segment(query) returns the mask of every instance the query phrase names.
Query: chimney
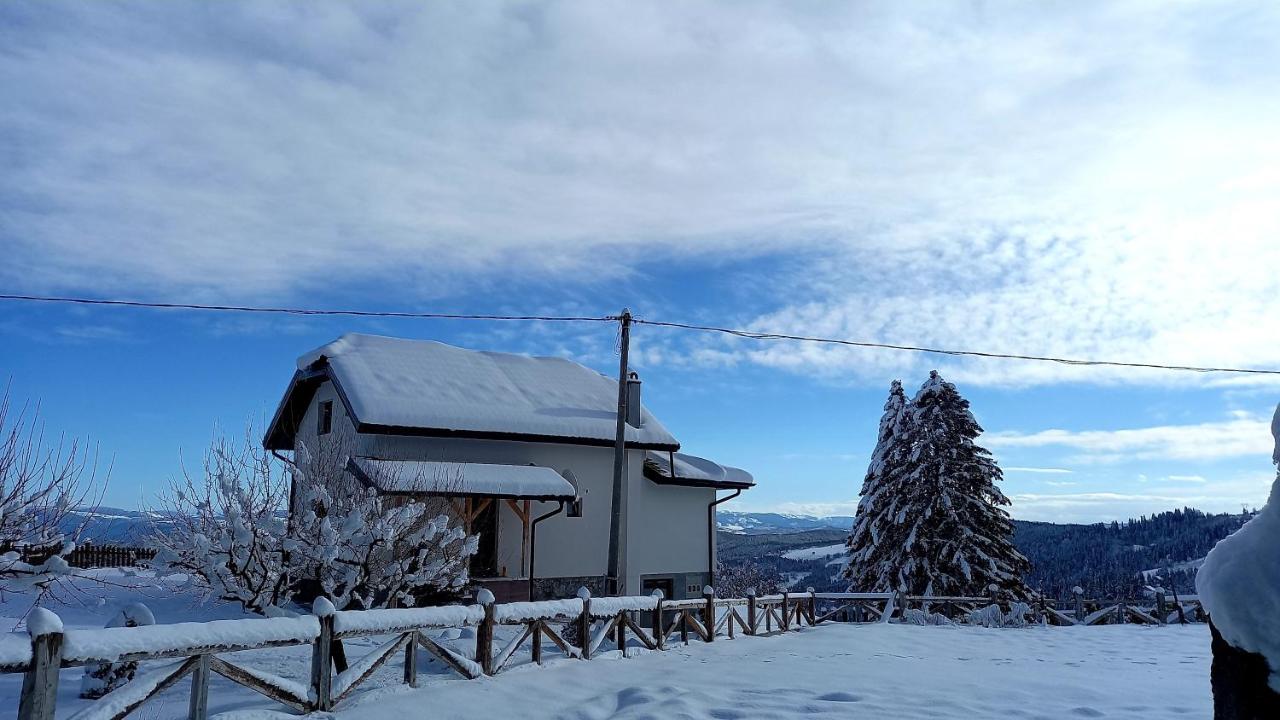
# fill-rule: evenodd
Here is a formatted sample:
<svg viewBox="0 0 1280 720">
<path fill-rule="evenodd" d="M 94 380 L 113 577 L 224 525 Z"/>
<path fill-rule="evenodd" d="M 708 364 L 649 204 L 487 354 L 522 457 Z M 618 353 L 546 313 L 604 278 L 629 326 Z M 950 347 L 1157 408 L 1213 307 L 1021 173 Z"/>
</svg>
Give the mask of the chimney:
<svg viewBox="0 0 1280 720">
<path fill-rule="evenodd" d="M 641 401 L 641 381 L 636 372 L 630 372 L 627 377 L 626 414 L 626 423 L 636 428 L 641 427 L 642 406 Z"/>
</svg>

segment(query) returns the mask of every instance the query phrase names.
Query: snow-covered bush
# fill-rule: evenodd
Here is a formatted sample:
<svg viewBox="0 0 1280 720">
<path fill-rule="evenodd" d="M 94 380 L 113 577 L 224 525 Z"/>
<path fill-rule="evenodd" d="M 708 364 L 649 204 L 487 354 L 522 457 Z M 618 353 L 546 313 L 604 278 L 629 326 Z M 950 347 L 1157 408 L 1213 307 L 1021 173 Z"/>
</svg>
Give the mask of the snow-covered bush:
<svg viewBox="0 0 1280 720">
<path fill-rule="evenodd" d="M 374 489 L 356 480 L 347 469 L 348 448 L 340 441 L 318 443 L 314 452 L 302 447 L 293 461 L 285 461 L 260 448 L 249 432 L 240 444 L 217 438 L 206 454 L 202 478 L 186 475 L 166 493 L 162 522 L 150 540 L 158 552 L 154 564 L 164 574 L 185 574 L 212 597 L 239 603 L 250 611 L 272 615 L 284 611 L 281 606 L 293 600 L 309 602 L 317 595 L 326 596 L 340 607 L 410 606 L 420 594 L 458 591 L 466 584 L 469 559 L 479 543 L 454 522 L 447 499 L 409 500 L 381 497 Z"/>
<path fill-rule="evenodd" d="M 294 495 L 286 548 L 291 576 L 331 599 L 340 607 L 370 608 L 391 605 L 412 606 L 419 595 L 459 591 L 467 584 L 469 560 L 478 548 L 478 536 L 468 536 L 454 520 L 447 498 L 439 497 L 406 499 L 381 497 L 373 488 L 355 479 L 346 467 L 350 454 L 342 439 L 318 442 L 315 450 L 302 446 L 293 462 Z M 450 478 L 433 478 L 432 486 L 449 487 Z"/>
<path fill-rule="evenodd" d="M 970 612 L 966 618 L 966 623 L 991 628 L 1007 628 L 1026 627 L 1031 624 L 1032 609 L 1027 604 L 1020 602 L 1013 602 L 1008 613 L 1004 613 L 998 604 L 992 604 Z"/>
<path fill-rule="evenodd" d="M 204 454 L 202 475 L 194 478 L 184 467 L 182 477 L 174 481 L 163 496 L 159 521 L 148 542 L 158 551 L 152 565 L 162 574 L 184 575 L 210 597 L 240 604 L 249 611 L 264 613 L 288 600 L 288 580 L 284 563 L 285 517 L 288 483 L 282 466 L 254 440 L 250 430 L 239 443 L 218 436 Z"/>
<path fill-rule="evenodd" d="M 953 624 L 951 620 L 944 615 L 939 613 L 931 613 L 919 608 L 911 608 L 902 612 L 901 621 L 906 624 L 922 626 L 948 626 Z"/>
<path fill-rule="evenodd" d="M 1207 556 L 1196 578 L 1196 586 L 1215 633 L 1213 682 L 1215 695 L 1232 696 L 1221 700 L 1251 710 L 1249 717 L 1275 717 L 1280 708 L 1280 564 L 1277 560 L 1277 550 L 1280 546 L 1280 475 L 1279 471 L 1272 485 L 1266 506 L 1238 531 L 1217 543 Z M 1271 427 L 1274 440 L 1273 463 L 1280 465 L 1280 406 L 1276 407 Z M 1250 666 L 1257 661 L 1267 664 L 1267 687 L 1262 687 Z"/>
<path fill-rule="evenodd" d="M 100 698 L 120 687 L 133 679 L 139 666 L 137 660 L 123 662 L 99 662 L 86 665 L 81 683 L 80 697 L 88 699 Z M 143 626 L 155 624 L 155 618 L 149 609 L 142 603 L 133 603 L 124 607 L 106 624 L 106 628 Z"/>
<path fill-rule="evenodd" d="M 96 481 L 96 463 L 77 441 L 66 442 L 60 438 L 55 444 L 47 444 L 37 409 L 24 407 L 13 416 L 7 390 L 0 398 L 0 591 L 44 593 L 53 583 L 73 572 L 65 558 L 74 550 L 82 523 L 76 524 L 72 512 L 94 504 L 106 485 Z"/>
</svg>

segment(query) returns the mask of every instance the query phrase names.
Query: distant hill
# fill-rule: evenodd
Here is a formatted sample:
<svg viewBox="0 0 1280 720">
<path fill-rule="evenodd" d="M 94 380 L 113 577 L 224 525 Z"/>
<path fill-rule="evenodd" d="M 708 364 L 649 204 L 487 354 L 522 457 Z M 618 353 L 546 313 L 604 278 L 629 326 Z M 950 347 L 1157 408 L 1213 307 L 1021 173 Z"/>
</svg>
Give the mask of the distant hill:
<svg viewBox="0 0 1280 720">
<path fill-rule="evenodd" d="M 1015 544 L 1031 560 L 1032 570 L 1026 579 L 1030 586 L 1054 597 L 1066 598 L 1073 586 L 1080 585 L 1090 596 L 1115 597 L 1140 595 L 1144 586 L 1155 583 L 1185 593 L 1193 592 L 1195 570 L 1215 543 L 1240 527 L 1251 516 L 1239 514 L 1207 514 L 1189 507 L 1126 521 L 1085 525 L 1015 521 Z M 719 513 L 718 543 L 720 562 L 733 563 L 750 560 L 778 571 L 794 587 L 812 586 L 819 590 L 845 589 L 835 577 L 843 563 L 842 544 L 853 522 L 849 517 L 822 518 L 764 513 Z"/>
<path fill-rule="evenodd" d="M 152 532 L 154 527 L 163 527 L 164 522 L 160 516 L 152 512 L 106 507 L 99 507 L 93 510 L 81 509 L 69 511 L 62 524 L 63 532 L 72 533 L 81 528 L 80 532 L 81 542 L 87 541 L 100 545 L 138 545 Z"/>
<path fill-rule="evenodd" d="M 724 511 L 717 511 L 717 524 L 720 531 L 739 534 L 769 534 L 790 533 L 833 528 L 842 529 L 847 533 L 852 526 L 853 518 L 849 516 L 834 516 L 824 517 L 771 513 L 759 513 Z"/>
</svg>

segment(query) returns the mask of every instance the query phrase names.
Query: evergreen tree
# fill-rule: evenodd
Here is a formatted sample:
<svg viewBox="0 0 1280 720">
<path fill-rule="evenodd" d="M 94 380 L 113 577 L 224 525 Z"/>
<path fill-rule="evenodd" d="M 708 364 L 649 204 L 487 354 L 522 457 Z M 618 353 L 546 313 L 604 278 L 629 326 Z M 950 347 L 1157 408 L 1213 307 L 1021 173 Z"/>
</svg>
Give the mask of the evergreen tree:
<svg viewBox="0 0 1280 720">
<path fill-rule="evenodd" d="M 906 447 L 897 439 L 907 416 L 907 401 L 900 381 L 893 380 L 879 426 L 877 442 L 862 487 L 854 524 L 846 543 L 848 558 L 842 575 L 852 590 L 867 590 L 885 585 L 875 570 L 885 566 L 886 559 L 883 555 L 887 547 L 879 544 L 880 535 L 896 515 L 898 498 L 892 492 L 897 483 L 885 476 L 900 470 Z"/>
<path fill-rule="evenodd" d="M 944 381 L 935 370 L 892 425 L 893 433 L 880 439 L 885 448 L 873 457 L 850 544 L 850 560 L 846 575 L 854 589 L 869 591 L 903 590 L 915 595 L 985 595 L 992 584 L 1006 597 L 1025 599 L 1031 594 L 1021 579 L 1030 564 L 1012 543 L 1013 523 L 1003 506 L 1011 503 L 996 485 L 1003 475 L 988 451 L 973 443 L 982 430 L 953 384 Z"/>
</svg>

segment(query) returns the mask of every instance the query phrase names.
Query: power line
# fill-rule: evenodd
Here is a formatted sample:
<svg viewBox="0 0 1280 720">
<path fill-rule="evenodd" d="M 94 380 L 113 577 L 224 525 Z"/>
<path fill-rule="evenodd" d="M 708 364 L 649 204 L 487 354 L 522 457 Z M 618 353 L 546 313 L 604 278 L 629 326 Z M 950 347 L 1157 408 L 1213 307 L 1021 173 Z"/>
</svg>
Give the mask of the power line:
<svg viewBox="0 0 1280 720">
<path fill-rule="evenodd" d="M 173 309 L 211 311 L 225 311 L 312 316 L 339 316 L 434 319 L 512 321 L 606 322 L 617 322 L 617 316 L 553 316 L 464 314 L 336 309 L 312 309 L 285 307 L 214 305 L 183 303 L 165 303 L 121 300 L 0 294 L 0 300 L 23 301 L 104 306 L 117 306 L 156 309 Z"/>
<path fill-rule="evenodd" d="M 1280 370 L 1174 365 L 1118 361 L 1078 359 L 1020 354 L 945 349 L 864 341 L 752 331 L 701 325 L 634 318 L 632 322 L 639 324 L 725 334 L 748 339 L 794 341 L 947 355 L 1046 362 L 1083 366 L 1102 366 L 1210 373 L 1230 373 L 1272 375 L 1280 375 Z"/>
<path fill-rule="evenodd" d="M 1205 373 L 1223 373 L 1265 375 L 1280 375 L 1280 370 L 1247 368 L 1215 367 L 1068 358 L 1025 354 L 946 349 L 930 347 L 756 331 L 695 324 L 634 318 L 633 323 L 652 326 L 723 334 L 753 340 L 802 342 L 956 356 L 1046 362 L 1079 366 L 1098 366 Z M 242 312 L 310 316 L 335 316 L 465 320 L 574 322 L 619 322 L 618 315 L 593 316 L 563 316 L 472 314 L 356 310 L 348 309 L 320 309 L 148 302 L 106 299 L 0 294 L 0 300 L 160 309 Z"/>
</svg>

